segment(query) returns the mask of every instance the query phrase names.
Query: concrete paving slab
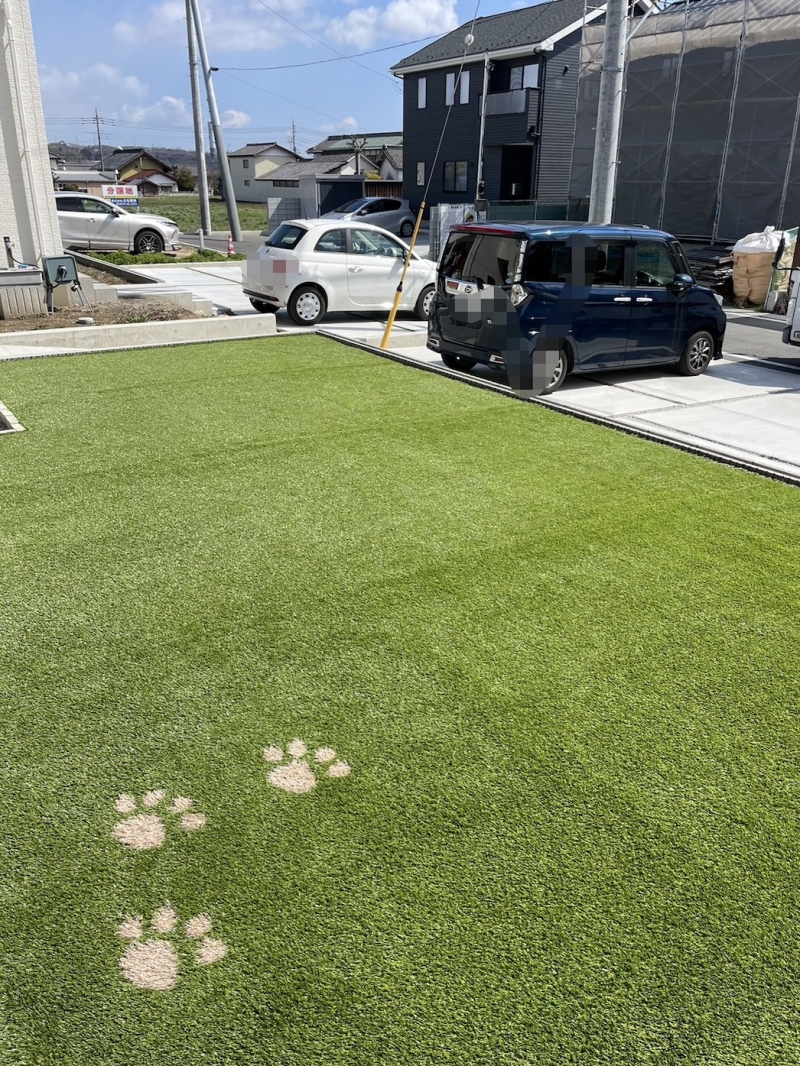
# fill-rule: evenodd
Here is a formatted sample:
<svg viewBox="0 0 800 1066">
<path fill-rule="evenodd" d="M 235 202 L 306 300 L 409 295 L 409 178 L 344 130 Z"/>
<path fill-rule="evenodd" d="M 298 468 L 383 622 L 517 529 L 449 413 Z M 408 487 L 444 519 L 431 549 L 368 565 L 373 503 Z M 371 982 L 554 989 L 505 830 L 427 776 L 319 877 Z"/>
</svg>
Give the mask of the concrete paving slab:
<svg viewBox="0 0 800 1066">
<path fill-rule="evenodd" d="M 777 369 L 762 367 L 756 363 L 724 360 L 712 364 L 704 374 L 696 378 L 681 377 L 667 368 L 639 371 L 635 370 L 606 372 L 596 377 L 608 385 L 663 398 L 666 404 L 702 404 L 749 397 L 758 394 L 794 386 L 786 374 Z"/>
<path fill-rule="evenodd" d="M 667 428 L 688 434 L 697 439 L 747 452 L 754 457 L 773 459 L 792 466 L 800 473 L 800 425 L 790 426 L 772 419 L 762 405 L 760 416 L 749 412 L 747 402 L 730 407 L 711 405 L 699 409 L 695 407 L 674 408 L 668 411 L 653 412 L 636 417 L 636 421 L 644 425 Z"/>
<path fill-rule="evenodd" d="M 589 414 L 609 417 L 664 409 L 663 397 L 650 395 L 644 392 L 613 387 L 584 379 L 576 378 L 566 382 L 548 401 L 557 407 L 563 407 Z"/>
</svg>

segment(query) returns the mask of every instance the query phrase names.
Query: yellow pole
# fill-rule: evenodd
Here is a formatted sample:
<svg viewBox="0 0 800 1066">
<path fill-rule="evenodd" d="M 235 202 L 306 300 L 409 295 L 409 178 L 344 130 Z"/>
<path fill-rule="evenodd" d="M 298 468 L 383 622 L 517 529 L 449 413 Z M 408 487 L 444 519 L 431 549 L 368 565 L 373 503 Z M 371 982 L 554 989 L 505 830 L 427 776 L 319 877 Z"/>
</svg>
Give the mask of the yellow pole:
<svg viewBox="0 0 800 1066">
<path fill-rule="evenodd" d="M 408 252 L 405 261 L 393 304 L 382 339 L 380 346 L 382 350 L 387 349 L 396 315 L 402 296 L 403 286 L 407 271 L 416 242 L 422 219 L 425 206 L 424 200 L 420 207 Z"/>
</svg>

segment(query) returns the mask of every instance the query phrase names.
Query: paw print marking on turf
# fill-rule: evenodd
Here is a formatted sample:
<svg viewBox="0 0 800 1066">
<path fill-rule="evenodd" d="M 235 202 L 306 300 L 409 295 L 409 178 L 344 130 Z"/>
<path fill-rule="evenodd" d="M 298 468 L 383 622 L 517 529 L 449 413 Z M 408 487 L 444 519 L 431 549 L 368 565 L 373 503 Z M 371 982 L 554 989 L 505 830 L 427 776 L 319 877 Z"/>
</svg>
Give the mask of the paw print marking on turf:
<svg viewBox="0 0 800 1066">
<path fill-rule="evenodd" d="M 341 778 L 350 774 L 351 768 L 345 760 L 337 759 L 335 750 L 329 747 L 318 748 L 312 755 L 316 768 L 311 765 L 311 756 L 305 743 L 301 740 L 295 739 L 288 745 L 286 755 L 280 747 L 270 746 L 264 749 L 264 760 L 277 765 L 269 772 L 268 779 L 273 785 L 286 791 L 298 794 L 305 794 L 315 788 L 318 782 L 318 773 L 326 773 L 329 778 Z"/>
<path fill-rule="evenodd" d="M 127 794 L 118 795 L 114 805 L 117 812 L 128 816 L 113 826 L 112 834 L 118 842 L 135 850 L 147 850 L 163 846 L 166 839 L 165 819 L 175 821 L 184 832 L 192 832 L 203 828 L 206 823 L 206 815 L 192 810 L 193 801 L 186 797 L 176 797 L 168 807 L 163 809 L 168 797 L 162 789 L 147 791 L 141 799 L 141 811 L 134 796 Z"/>
<path fill-rule="evenodd" d="M 155 912 L 150 923 L 150 933 L 140 916 L 127 917 L 117 928 L 117 936 L 129 942 L 119 962 L 124 979 L 140 988 L 161 991 L 170 990 L 176 985 L 179 973 L 179 953 L 169 936 L 177 936 L 178 914 L 170 905 L 165 905 Z M 206 935 L 212 930 L 212 921 L 208 915 L 200 914 L 184 923 L 183 934 L 195 944 L 194 963 L 198 966 L 210 965 L 222 959 L 228 953 L 224 942 Z"/>
</svg>

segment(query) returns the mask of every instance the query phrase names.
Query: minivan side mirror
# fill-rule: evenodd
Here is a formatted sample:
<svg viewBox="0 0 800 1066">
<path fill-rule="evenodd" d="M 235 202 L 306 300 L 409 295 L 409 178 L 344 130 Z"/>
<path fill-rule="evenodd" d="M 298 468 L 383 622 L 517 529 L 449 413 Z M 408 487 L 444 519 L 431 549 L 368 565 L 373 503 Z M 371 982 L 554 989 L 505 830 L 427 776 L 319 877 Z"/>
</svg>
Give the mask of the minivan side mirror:
<svg viewBox="0 0 800 1066">
<path fill-rule="evenodd" d="M 694 280 L 690 275 L 684 274 L 677 274 L 670 285 L 668 287 L 677 292 L 683 292 L 694 285 Z"/>
</svg>

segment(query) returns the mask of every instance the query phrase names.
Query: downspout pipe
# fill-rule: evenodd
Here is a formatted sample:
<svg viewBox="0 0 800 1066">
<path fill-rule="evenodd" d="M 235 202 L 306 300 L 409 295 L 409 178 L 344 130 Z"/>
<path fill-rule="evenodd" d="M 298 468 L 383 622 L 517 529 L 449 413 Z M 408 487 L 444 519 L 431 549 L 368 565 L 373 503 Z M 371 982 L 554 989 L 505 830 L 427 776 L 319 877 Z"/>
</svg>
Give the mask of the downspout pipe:
<svg viewBox="0 0 800 1066">
<path fill-rule="evenodd" d="M 37 258 L 42 259 L 45 251 L 45 242 L 40 211 L 36 191 L 36 183 L 25 114 L 25 107 L 19 71 L 16 41 L 12 20 L 8 6 L 8 0 L 0 0 L 6 24 L 13 79 L 14 83 L 23 156 L 28 179 L 29 191 L 38 246 Z"/>
</svg>

